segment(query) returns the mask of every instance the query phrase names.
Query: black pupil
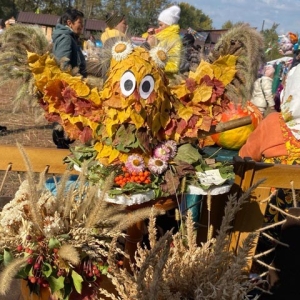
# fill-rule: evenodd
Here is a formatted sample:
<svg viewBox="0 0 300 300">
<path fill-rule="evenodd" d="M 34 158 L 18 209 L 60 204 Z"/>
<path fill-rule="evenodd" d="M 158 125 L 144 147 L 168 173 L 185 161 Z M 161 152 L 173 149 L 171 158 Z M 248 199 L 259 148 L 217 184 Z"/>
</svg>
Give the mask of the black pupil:
<svg viewBox="0 0 300 300">
<path fill-rule="evenodd" d="M 133 87 L 133 83 L 132 80 L 128 79 L 127 79 L 124 84 L 124 87 L 126 91 L 130 91 Z"/>
<path fill-rule="evenodd" d="M 149 81 L 145 81 L 145 83 L 144 81 L 142 85 L 142 89 L 144 92 L 148 92 L 149 91 L 151 86 L 150 87 L 150 82 Z"/>
</svg>

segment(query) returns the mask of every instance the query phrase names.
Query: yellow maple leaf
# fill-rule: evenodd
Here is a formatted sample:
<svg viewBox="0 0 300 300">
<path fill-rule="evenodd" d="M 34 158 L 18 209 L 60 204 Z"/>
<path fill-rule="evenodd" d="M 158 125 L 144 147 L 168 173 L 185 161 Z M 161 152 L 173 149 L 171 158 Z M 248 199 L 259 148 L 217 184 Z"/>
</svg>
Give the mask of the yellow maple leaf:
<svg viewBox="0 0 300 300">
<path fill-rule="evenodd" d="M 117 159 L 120 154 L 120 152 L 116 149 L 112 148 L 112 150 L 110 154 L 108 159 L 108 163 L 112 163 L 115 159 Z"/>
<path fill-rule="evenodd" d="M 136 127 L 138 129 L 144 125 L 145 120 L 143 116 L 141 115 L 143 114 L 139 114 L 132 110 L 131 111 L 130 117 L 133 123 Z"/>
<path fill-rule="evenodd" d="M 101 93 L 101 99 L 108 99 L 112 96 L 112 92 L 111 88 L 106 87 L 106 88 L 103 89 Z"/>
<path fill-rule="evenodd" d="M 191 117 L 193 114 L 193 109 L 192 107 L 188 107 L 181 105 L 183 106 L 180 106 L 177 112 L 179 116 L 187 122 Z"/>
<path fill-rule="evenodd" d="M 185 82 L 182 82 L 182 84 L 174 86 L 173 85 L 171 90 L 172 94 L 179 98 L 181 98 L 189 94 L 190 93 L 187 88 Z"/>
<path fill-rule="evenodd" d="M 117 109 L 113 108 L 110 108 L 106 110 L 106 114 L 109 118 L 113 120 L 117 115 L 118 114 Z"/>
<path fill-rule="evenodd" d="M 204 102 L 208 101 L 211 97 L 212 96 L 213 88 L 212 86 L 207 86 L 205 82 L 203 82 L 194 92 L 192 95 L 192 102 L 195 103 Z"/>
<path fill-rule="evenodd" d="M 92 102 L 98 105 L 101 103 L 101 99 L 97 88 L 93 88 L 91 91 L 89 98 Z"/>
<path fill-rule="evenodd" d="M 106 145 L 105 144 L 101 145 L 103 146 L 99 152 L 98 150 L 98 157 L 100 158 L 109 157 L 111 153 L 113 150 L 113 149 L 110 145 Z"/>
<path fill-rule="evenodd" d="M 118 118 L 120 123 L 125 123 L 123 122 L 127 121 L 130 116 L 131 112 L 131 110 L 132 109 L 128 108 L 125 110 L 118 110 L 117 113 Z"/>
<path fill-rule="evenodd" d="M 107 118 L 105 121 L 105 125 L 108 137 L 112 137 L 116 129 L 116 125 L 120 124 L 119 123 L 118 119 L 116 118 L 115 120 Z"/>
<path fill-rule="evenodd" d="M 201 61 L 194 74 L 192 71 L 189 75 L 189 77 L 195 80 L 195 81 L 199 83 L 202 78 L 206 75 L 207 75 L 212 79 L 214 76 L 214 72 L 211 64 L 205 61 L 201 60 Z"/>
<path fill-rule="evenodd" d="M 236 65 L 237 57 L 233 55 L 227 55 L 217 59 L 212 65 L 212 67 L 214 71 L 215 78 L 222 82 L 225 86 L 230 83 L 233 79 L 236 73 Z"/>
</svg>

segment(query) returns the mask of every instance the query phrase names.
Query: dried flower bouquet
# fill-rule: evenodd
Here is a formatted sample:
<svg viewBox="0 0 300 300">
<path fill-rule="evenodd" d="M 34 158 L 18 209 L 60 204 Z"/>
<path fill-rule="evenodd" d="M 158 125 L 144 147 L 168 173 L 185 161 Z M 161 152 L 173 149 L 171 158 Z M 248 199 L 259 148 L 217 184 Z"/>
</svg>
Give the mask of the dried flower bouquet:
<svg viewBox="0 0 300 300">
<path fill-rule="evenodd" d="M 57 194 L 53 195 L 45 187 L 45 177 L 42 173 L 37 184 L 33 172 L 28 172 L 27 180 L 22 183 L 14 198 L 3 209 L 0 215 L 0 250 L 3 269 L 0 275 L 0 293 L 5 295 L 8 291 L 13 278 L 20 278 L 26 281 L 31 292 L 38 294 L 45 288 L 49 288 L 52 294 L 58 299 L 73 299 L 82 295 L 82 299 L 92 299 L 98 292 L 102 276 L 107 273 L 110 267 L 107 263 L 107 258 L 111 240 L 117 241 L 119 237 L 124 235 L 124 230 L 139 220 L 147 218 L 151 208 L 133 212 L 129 216 L 124 206 L 110 204 L 103 200 L 105 192 L 111 187 L 114 174 L 109 175 L 100 196 L 97 188 L 88 184 L 81 175 L 71 186 L 67 186 L 69 174 L 62 175 L 57 184 Z M 118 261 L 124 254 L 121 248 L 115 245 L 116 253 L 114 264 L 118 265 Z M 27 161 L 29 168 L 31 163 Z"/>
</svg>

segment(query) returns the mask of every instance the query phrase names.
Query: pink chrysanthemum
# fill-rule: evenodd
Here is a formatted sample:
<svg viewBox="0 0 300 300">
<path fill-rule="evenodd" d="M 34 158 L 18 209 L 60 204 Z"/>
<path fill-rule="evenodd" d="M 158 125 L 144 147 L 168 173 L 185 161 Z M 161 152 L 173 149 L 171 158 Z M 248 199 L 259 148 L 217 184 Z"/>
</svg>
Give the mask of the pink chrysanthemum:
<svg viewBox="0 0 300 300">
<path fill-rule="evenodd" d="M 130 155 L 125 163 L 125 167 L 127 168 L 129 172 L 140 172 L 144 171 L 145 167 L 145 164 L 143 158 L 139 155 L 135 154 L 131 154 L 133 155 Z"/>
<path fill-rule="evenodd" d="M 168 148 L 170 152 L 169 151 L 170 155 L 170 159 L 172 159 L 176 156 L 177 152 L 177 143 L 173 140 L 167 140 L 166 142 L 165 140 L 164 146 Z"/>
<path fill-rule="evenodd" d="M 160 145 L 155 148 L 153 153 L 154 157 L 162 160 L 167 161 L 170 159 L 170 149 L 163 144 Z"/>
<path fill-rule="evenodd" d="M 167 170 L 168 166 L 167 162 L 164 160 L 157 158 L 154 157 L 150 158 L 148 163 L 148 167 L 150 171 L 151 172 L 155 174 L 161 174 L 165 171 Z"/>
</svg>

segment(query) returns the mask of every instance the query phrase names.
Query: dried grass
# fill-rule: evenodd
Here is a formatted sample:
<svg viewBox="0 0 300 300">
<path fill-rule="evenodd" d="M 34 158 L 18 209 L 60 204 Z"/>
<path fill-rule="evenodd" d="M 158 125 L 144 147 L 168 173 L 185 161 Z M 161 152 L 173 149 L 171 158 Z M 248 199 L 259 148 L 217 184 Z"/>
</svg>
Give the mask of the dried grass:
<svg viewBox="0 0 300 300">
<path fill-rule="evenodd" d="M 219 233 L 217 237 L 208 241 L 200 246 L 196 246 L 196 237 L 191 212 L 188 212 L 183 231 L 176 233 L 168 232 L 160 239 L 156 240 L 155 216 L 151 214 L 148 228 L 150 243 L 149 249 L 144 245 L 139 245 L 135 257 L 136 263 L 132 264 L 130 272 L 112 266 L 113 270 L 109 275 L 121 299 L 128 300 L 136 299 L 140 300 L 157 299 L 176 299 L 180 300 L 187 299 L 201 300 L 212 299 L 236 300 L 247 299 L 247 293 L 254 288 L 255 284 L 249 280 L 244 272 L 249 259 L 248 254 L 256 235 L 255 233 L 249 235 L 237 255 L 228 250 L 229 244 L 229 234 L 234 217 L 248 197 L 251 192 L 257 186 L 254 186 L 238 200 L 234 196 L 230 196 L 225 209 L 225 213 Z M 115 247 L 110 247 L 109 252 L 109 262 L 115 255 Z M 104 295 L 108 296 L 107 292 L 100 290 Z M 116 299 L 114 295 L 110 295 L 112 299 Z"/>
</svg>

